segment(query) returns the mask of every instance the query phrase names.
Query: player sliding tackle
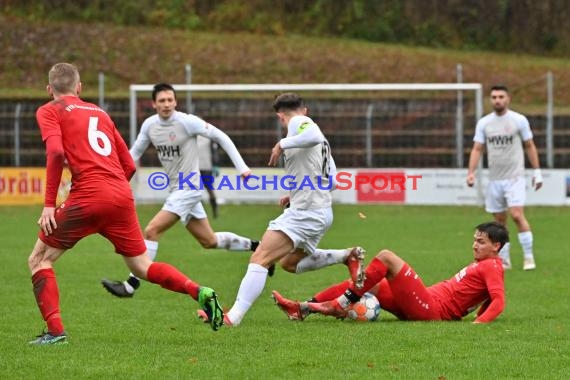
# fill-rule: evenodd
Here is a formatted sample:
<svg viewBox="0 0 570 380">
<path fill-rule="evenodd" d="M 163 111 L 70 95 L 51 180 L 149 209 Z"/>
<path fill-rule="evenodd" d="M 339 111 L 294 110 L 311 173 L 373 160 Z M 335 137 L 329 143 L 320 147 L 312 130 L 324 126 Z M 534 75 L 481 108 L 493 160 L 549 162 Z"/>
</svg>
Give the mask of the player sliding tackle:
<svg viewBox="0 0 570 380">
<path fill-rule="evenodd" d="M 508 232 L 502 224 L 495 222 L 488 222 L 476 227 L 472 246 L 474 262 L 461 270 L 448 280 L 426 287 L 421 279 L 410 265 L 390 250 L 381 250 L 365 269 L 366 279 L 363 286 L 359 288 L 350 280 L 334 285 L 318 293 L 308 302 L 298 302 L 287 299 L 276 291 L 272 292 L 276 303 L 291 320 L 302 320 L 313 312 L 345 319 L 350 305 L 357 302 L 367 292 L 374 294 L 378 299 L 382 308 L 402 320 L 459 320 L 480 306 L 474 323 L 487 323 L 496 319 L 505 307 L 504 274 L 502 262 L 498 254 L 500 250 L 508 241 Z"/>
</svg>

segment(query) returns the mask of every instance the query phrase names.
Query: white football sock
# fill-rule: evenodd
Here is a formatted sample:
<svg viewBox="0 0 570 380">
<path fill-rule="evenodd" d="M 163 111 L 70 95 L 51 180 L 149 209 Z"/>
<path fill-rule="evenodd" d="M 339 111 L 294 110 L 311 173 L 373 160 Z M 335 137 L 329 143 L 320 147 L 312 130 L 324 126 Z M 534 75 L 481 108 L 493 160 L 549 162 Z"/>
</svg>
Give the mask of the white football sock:
<svg viewBox="0 0 570 380">
<path fill-rule="evenodd" d="M 236 326 L 240 324 L 243 318 L 249 309 L 262 292 L 268 275 L 268 270 L 259 264 L 249 263 L 247 271 L 243 278 L 234 304 L 227 314 L 227 316 L 233 325 Z"/>
<path fill-rule="evenodd" d="M 522 247 L 525 259 L 526 258 L 533 258 L 533 235 L 531 231 L 525 231 L 527 232 L 522 232 L 518 233 L 518 240 Z"/>
<path fill-rule="evenodd" d="M 337 298 L 337 301 L 342 308 L 346 310 L 351 304 L 351 303 L 347 296 L 343 294 Z"/>
<path fill-rule="evenodd" d="M 126 281 L 124 281 L 123 284 L 125 288 L 125 289 L 129 294 L 133 294 L 135 291 L 135 289 Z M 132 277 L 136 277 L 135 276 L 131 274 Z"/>
<path fill-rule="evenodd" d="M 225 249 L 232 251 L 249 251 L 251 247 L 251 239 L 240 236 L 234 233 L 228 232 L 216 232 L 217 245 L 216 248 L 220 248 Z"/>
<path fill-rule="evenodd" d="M 499 255 L 501 258 L 503 263 L 508 264 L 510 263 L 510 244 L 508 241 L 507 244 L 506 242 L 500 251 L 499 250 Z"/>
<path fill-rule="evenodd" d="M 319 269 L 328 266 L 345 262 L 351 250 L 349 249 L 316 249 L 314 253 L 310 255 L 306 256 L 301 260 L 299 262 L 296 267 L 296 274 L 302 273 Z"/>
<path fill-rule="evenodd" d="M 144 241 L 147 249 L 146 255 L 153 261 L 155 260 L 157 254 L 159 242 L 145 239 Z M 134 289 L 125 281 L 124 283 L 126 288 L 129 293 L 133 293 Z M 134 277 L 138 278 L 132 273 L 130 273 L 129 277 Z M 132 291 L 130 290 L 128 289 L 132 289 Z"/>
<path fill-rule="evenodd" d="M 159 242 L 145 239 L 144 241 L 147 249 L 147 256 L 154 262 L 157 254 Z"/>
</svg>

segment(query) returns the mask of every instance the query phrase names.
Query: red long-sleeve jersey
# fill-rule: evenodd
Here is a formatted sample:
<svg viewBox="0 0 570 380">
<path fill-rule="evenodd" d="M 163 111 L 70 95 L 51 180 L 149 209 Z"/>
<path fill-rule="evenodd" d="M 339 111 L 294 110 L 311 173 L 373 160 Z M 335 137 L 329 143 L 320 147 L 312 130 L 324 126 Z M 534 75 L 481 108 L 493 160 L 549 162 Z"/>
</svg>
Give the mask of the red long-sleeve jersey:
<svg viewBox="0 0 570 380">
<path fill-rule="evenodd" d="M 464 268 L 451 278 L 433 285 L 428 288 L 431 294 L 440 301 L 442 319 L 460 319 L 474 310 L 481 304 L 476 321 L 485 323 L 493 321 L 503 311 L 505 304 L 504 279 L 504 272 L 500 258 L 496 257 L 473 263 Z"/>
</svg>

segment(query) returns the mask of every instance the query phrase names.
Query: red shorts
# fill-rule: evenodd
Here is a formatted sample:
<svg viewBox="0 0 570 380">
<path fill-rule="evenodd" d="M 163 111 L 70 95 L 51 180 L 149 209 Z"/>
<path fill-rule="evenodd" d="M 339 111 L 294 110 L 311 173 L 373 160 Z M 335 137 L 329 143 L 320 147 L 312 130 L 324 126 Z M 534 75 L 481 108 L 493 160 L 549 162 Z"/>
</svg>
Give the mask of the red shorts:
<svg viewBox="0 0 570 380">
<path fill-rule="evenodd" d="M 134 206 L 131 201 L 121 206 L 110 203 L 95 203 L 76 201 L 68 199 L 55 210 L 55 218 L 57 226 L 53 233 L 47 236 L 41 230 L 38 237 L 46 244 L 55 248 L 70 249 L 81 239 L 92 234 L 99 233 L 110 241 L 114 246 L 116 252 L 124 256 L 137 256 L 146 252 L 146 248 Z"/>
<path fill-rule="evenodd" d="M 433 320 L 441 320 L 439 302 L 430 293 L 414 270 L 406 263 L 399 273 L 393 278 L 389 280 L 384 279 L 380 283 L 380 287 L 378 293 L 378 297 L 382 308 L 394 314 L 399 318 L 405 320 L 418 320 L 422 321 Z"/>
</svg>

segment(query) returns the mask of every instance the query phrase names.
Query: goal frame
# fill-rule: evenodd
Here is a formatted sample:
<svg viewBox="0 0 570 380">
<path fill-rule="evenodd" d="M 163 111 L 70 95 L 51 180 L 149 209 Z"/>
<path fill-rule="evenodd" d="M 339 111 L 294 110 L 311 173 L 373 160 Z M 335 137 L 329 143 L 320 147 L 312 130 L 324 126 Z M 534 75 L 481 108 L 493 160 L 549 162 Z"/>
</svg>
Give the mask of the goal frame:
<svg viewBox="0 0 570 380">
<path fill-rule="evenodd" d="M 475 104 L 475 124 L 483 115 L 483 87 L 481 83 L 377 83 L 345 84 L 341 83 L 331 84 L 314 83 L 302 84 L 191 84 L 171 84 L 177 92 L 186 92 L 189 97 L 196 92 L 283 92 L 290 91 L 294 92 L 311 91 L 364 91 L 453 91 L 457 92 L 457 104 L 458 104 L 455 135 L 456 162 L 458 167 L 463 167 L 463 138 L 464 130 L 462 118 L 462 103 L 464 91 L 473 91 Z M 134 144 L 137 134 L 137 93 L 142 92 L 152 92 L 154 85 L 150 84 L 130 84 L 129 89 L 129 135 L 130 147 Z M 367 161 L 371 160 L 371 139 L 367 138 Z M 482 189 L 480 185 L 481 181 L 478 177 L 477 185 L 478 198 L 482 199 Z M 371 134 L 371 125 L 367 125 L 367 132 Z M 482 160 L 479 161 L 479 170 L 482 166 Z M 373 112 L 369 108 L 368 113 Z M 477 171 L 480 176 L 481 170 Z"/>
</svg>

